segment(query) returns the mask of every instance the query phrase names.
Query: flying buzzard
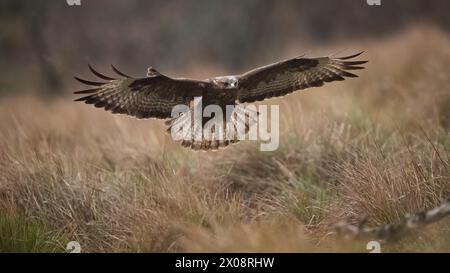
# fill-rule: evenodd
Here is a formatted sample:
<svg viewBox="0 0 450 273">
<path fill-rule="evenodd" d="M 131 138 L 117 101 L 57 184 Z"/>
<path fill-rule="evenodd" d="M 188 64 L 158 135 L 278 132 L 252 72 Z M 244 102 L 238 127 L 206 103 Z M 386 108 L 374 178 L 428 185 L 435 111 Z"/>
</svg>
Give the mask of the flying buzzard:
<svg viewBox="0 0 450 273">
<path fill-rule="evenodd" d="M 286 95 L 295 91 L 313 87 L 318 87 L 327 82 L 342 81 L 347 77 L 358 77 L 356 75 L 347 71 L 363 69 L 362 65 L 368 62 L 350 60 L 364 53 L 363 52 L 349 56 L 337 58 L 326 57 L 316 58 L 306 58 L 302 56 L 261 67 L 255 69 L 240 75 L 215 77 L 204 80 L 199 80 L 180 78 L 171 78 L 162 74 L 150 67 L 146 78 L 134 78 L 121 72 L 112 65 L 113 71 L 122 77 L 118 79 L 106 76 L 96 71 L 89 65 L 92 73 L 107 82 L 94 82 L 75 77 L 77 80 L 94 88 L 75 92 L 75 94 L 88 94 L 76 100 L 116 113 L 125 114 L 141 119 L 153 118 L 168 119 L 169 130 L 177 123 L 191 122 L 186 117 L 193 113 L 186 113 L 174 118 L 171 116 L 173 107 L 177 105 L 185 105 L 193 109 L 192 103 L 195 97 L 202 97 L 203 107 L 213 104 L 218 105 L 225 111 L 226 105 L 239 105 L 239 103 L 249 103 Z M 214 150 L 238 142 L 238 139 L 228 139 L 223 135 L 214 139 L 198 138 L 198 131 L 202 130 L 193 129 L 194 133 L 180 140 L 182 145 L 197 150 Z M 245 114 L 238 110 L 231 122 L 235 124 L 237 120 L 245 120 L 245 125 L 248 130 L 249 121 L 245 119 Z M 203 125 L 208 120 L 203 118 Z M 231 121 L 226 119 L 225 124 Z"/>
</svg>

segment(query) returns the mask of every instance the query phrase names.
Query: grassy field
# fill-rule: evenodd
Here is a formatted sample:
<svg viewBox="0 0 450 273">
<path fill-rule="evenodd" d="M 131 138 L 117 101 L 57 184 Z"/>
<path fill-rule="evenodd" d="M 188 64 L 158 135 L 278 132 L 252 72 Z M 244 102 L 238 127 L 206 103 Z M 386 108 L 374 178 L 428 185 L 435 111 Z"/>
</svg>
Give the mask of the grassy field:
<svg viewBox="0 0 450 273">
<path fill-rule="evenodd" d="M 407 214 L 435 207 L 450 194 L 450 37 L 429 28 L 418 28 L 385 40 L 367 41 L 366 56 L 371 61 L 358 79 L 332 84 L 270 101 L 280 105 L 281 132 L 280 147 L 276 152 L 260 152 L 256 143 L 243 143 L 219 152 L 205 153 L 186 150 L 171 141 L 161 120 L 139 121 L 122 116 L 117 116 L 80 104 L 73 103 L 70 96 L 50 101 L 31 96 L 3 98 L 0 102 L 0 252 L 63 252 L 68 241 L 77 240 L 85 252 L 153 252 L 196 251 L 338 252 L 347 251 L 366 252 L 366 242 L 347 241 L 334 232 L 334 226 L 341 221 L 355 223 L 366 216 L 371 227 L 397 221 Z M 382 251 L 450 251 L 450 219 L 446 219 L 396 243 L 382 244 Z"/>
</svg>

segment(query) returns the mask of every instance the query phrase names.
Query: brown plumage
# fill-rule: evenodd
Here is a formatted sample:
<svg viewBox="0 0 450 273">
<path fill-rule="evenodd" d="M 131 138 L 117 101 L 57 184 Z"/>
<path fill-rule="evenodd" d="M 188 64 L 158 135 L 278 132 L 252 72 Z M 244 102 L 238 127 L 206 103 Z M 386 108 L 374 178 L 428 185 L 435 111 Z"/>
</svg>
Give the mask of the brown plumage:
<svg viewBox="0 0 450 273">
<path fill-rule="evenodd" d="M 86 94 L 76 100 L 116 113 L 125 114 L 142 119 L 150 118 L 171 119 L 167 122 L 170 127 L 177 121 L 185 120 L 191 113 L 173 118 L 171 114 L 174 106 L 182 104 L 193 108 L 192 102 L 195 97 L 202 97 L 202 108 L 212 104 L 220 105 L 225 114 L 225 105 L 237 105 L 241 103 L 249 103 L 275 97 L 283 96 L 298 90 L 321 86 L 328 82 L 341 81 L 348 77 L 358 77 L 349 71 L 363 69 L 362 65 L 368 61 L 348 61 L 364 53 L 363 52 L 346 57 L 336 58 L 325 57 L 319 58 L 307 58 L 299 57 L 279 62 L 252 70 L 241 75 L 217 77 L 201 80 L 171 78 L 162 74 L 150 67 L 146 78 L 134 78 L 129 76 L 112 66 L 113 71 L 121 77 L 118 79 L 103 75 L 95 70 L 89 65 L 91 72 L 105 82 L 94 82 L 74 77 L 79 81 L 95 88 L 75 92 L 75 94 Z M 212 150 L 238 142 L 238 140 L 216 139 L 211 140 L 203 139 L 199 142 L 195 136 L 201 129 L 197 130 L 185 140 L 181 141 L 182 145 L 193 149 Z M 236 120 L 245 119 L 240 112 L 236 112 Z M 203 119 L 202 126 L 206 123 L 208 119 Z M 246 127 L 250 126 L 247 121 Z"/>
</svg>

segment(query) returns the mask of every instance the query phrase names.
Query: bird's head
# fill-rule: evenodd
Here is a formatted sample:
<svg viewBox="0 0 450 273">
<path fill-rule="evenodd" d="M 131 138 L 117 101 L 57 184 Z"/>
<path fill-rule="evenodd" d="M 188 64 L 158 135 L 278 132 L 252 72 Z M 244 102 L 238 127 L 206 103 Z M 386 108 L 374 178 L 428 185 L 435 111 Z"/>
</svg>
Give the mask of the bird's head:
<svg viewBox="0 0 450 273">
<path fill-rule="evenodd" d="M 238 78 L 235 76 L 225 76 L 223 77 L 217 77 L 212 79 L 213 83 L 220 87 L 220 88 L 227 89 L 231 89 L 238 88 Z"/>
</svg>

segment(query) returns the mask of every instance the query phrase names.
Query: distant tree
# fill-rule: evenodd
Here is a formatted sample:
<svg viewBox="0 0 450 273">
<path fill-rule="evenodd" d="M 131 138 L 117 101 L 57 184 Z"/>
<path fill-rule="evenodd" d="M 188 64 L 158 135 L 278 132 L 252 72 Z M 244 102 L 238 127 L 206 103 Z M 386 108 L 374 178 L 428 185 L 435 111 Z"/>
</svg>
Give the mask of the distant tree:
<svg viewBox="0 0 450 273">
<path fill-rule="evenodd" d="M 16 0 L 19 5 L 20 16 L 23 18 L 25 31 L 27 40 L 32 49 L 36 59 L 36 64 L 40 70 L 43 87 L 48 95 L 55 95 L 61 93 L 62 82 L 55 69 L 49 61 L 47 57 L 49 54 L 47 46 L 45 42 L 43 31 L 45 27 L 46 19 L 46 13 L 51 2 L 47 1 L 34 1 Z"/>
</svg>

